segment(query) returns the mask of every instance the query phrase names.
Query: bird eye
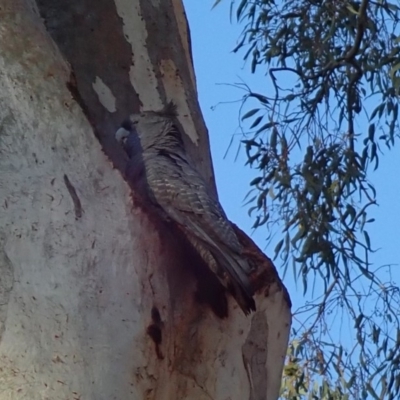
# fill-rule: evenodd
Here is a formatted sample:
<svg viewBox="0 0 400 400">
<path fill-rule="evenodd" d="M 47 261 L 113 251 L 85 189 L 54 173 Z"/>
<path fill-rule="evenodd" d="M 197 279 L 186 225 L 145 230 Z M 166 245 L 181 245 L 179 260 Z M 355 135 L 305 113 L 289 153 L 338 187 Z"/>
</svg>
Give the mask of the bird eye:
<svg viewBox="0 0 400 400">
<path fill-rule="evenodd" d="M 128 131 L 130 131 L 132 123 L 129 119 L 127 119 L 122 122 L 121 127 Z"/>
</svg>

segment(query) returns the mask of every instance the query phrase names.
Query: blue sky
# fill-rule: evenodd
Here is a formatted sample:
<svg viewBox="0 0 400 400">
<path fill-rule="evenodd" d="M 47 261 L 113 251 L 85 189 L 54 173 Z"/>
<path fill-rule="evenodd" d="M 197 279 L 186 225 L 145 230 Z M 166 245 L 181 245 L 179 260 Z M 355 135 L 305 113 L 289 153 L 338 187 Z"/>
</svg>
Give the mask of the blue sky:
<svg viewBox="0 0 400 400">
<path fill-rule="evenodd" d="M 253 221 L 247 214 L 248 207 L 242 202 L 250 187 L 249 183 L 257 174 L 245 165 L 246 158 L 243 150 L 236 155 L 241 137 L 238 118 L 240 102 L 243 92 L 231 86 L 235 83 L 244 82 L 257 92 L 267 94 L 269 88 L 266 77 L 260 72 L 251 74 L 249 65 L 243 62 L 243 53 L 232 53 L 242 28 L 234 22 L 230 22 L 229 14 L 230 0 L 222 1 L 216 8 L 212 9 L 213 1 L 185 0 L 185 5 L 191 33 L 193 53 L 200 102 L 205 120 L 209 130 L 214 168 L 220 200 L 229 217 L 250 235 L 267 255 L 273 256 L 273 249 L 278 239 L 268 248 L 265 227 L 252 232 L 251 228 Z M 400 213 L 399 209 L 400 189 L 400 160 L 398 146 L 381 157 L 379 170 L 371 175 L 371 179 L 377 190 L 379 206 L 372 211 L 372 216 L 377 219 L 369 230 L 373 247 L 382 249 L 372 257 L 376 267 L 386 264 L 398 264 L 392 270 L 392 278 L 400 282 L 400 243 Z M 285 282 L 294 300 L 301 294 L 301 288 L 297 291 L 292 277 L 289 272 L 285 278 Z M 224 157 L 231 142 L 233 138 L 228 154 Z M 280 265 L 277 261 L 276 266 L 279 270 Z"/>
</svg>

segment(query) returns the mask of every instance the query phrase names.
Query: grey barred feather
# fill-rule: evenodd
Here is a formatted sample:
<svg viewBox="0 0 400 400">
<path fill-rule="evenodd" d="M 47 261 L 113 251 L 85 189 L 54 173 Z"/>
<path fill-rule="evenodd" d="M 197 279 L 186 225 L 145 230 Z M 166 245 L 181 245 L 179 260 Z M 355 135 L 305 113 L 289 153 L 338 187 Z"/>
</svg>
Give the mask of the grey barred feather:
<svg viewBox="0 0 400 400">
<path fill-rule="evenodd" d="M 156 112 L 142 112 L 144 113 L 131 115 L 129 120 L 130 124 L 125 122 L 117 132 L 116 136 L 118 140 L 124 143 L 125 150 L 130 158 L 127 170 L 127 179 L 135 181 L 140 177 L 146 182 L 135 182 L 140 186 L 145 187 L 146 195 L 152 203 L 161 208 L 165 214 L 183 230 L 190 242 L 212 271 L 226 288 L 232 291 L 238 303 L 246 314 L 255 309 L 252 290 L 248 275 L 252 272 L 250 266 L 242 255 L 242 249 L 237 237 L 220 204 L 209 194 L 206 183 L 200 174 L 194 167 L 185 150 L 180 132 L 176 127 L 172 116 Z"/>
</svg>

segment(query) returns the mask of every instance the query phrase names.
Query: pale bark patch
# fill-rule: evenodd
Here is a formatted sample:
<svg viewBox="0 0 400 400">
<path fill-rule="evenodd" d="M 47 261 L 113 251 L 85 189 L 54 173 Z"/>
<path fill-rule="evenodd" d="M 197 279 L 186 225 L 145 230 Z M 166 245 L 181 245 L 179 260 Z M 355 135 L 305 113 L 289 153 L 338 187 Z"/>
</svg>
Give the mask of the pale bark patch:
<svg viewBox="0 0 400 400">
<path fill-rule="evenodd" d="M 178 69 L 172 60 L 161 60 L 160 65 L 160 71 L 167 99 L 174 99 L 175 102 L 179 111 L 178 119 L 182 126 L 183 131 L 197 147 L 199 140 L 199 136 L 195 128 L 194 130 L 195 125 L 190 112 L 186 98 L 181 94 L 185 92 L 185 88 Z"/>
<path fill-rule="evenodd" d="M 197 87 L 194 69 L 192 53 L 191 44 L 190 30 L 188 24 L 185 11 L 181 0 L 172 0 L 172 4 L 180 36 L 184 50 L 187 64 L 189 70 L 191 81 L 192 86 L 197 93 Z"/>
<path fill-rule="evenodd" d="M 102 80 L 100 77 L 96 76 L 96 80 L 95 81 L 92 85 L 94 91 L 97 93 L 100 103 L 111 113 L 116 111 L 116 99 L 111 90 Z"/>
<path fill-rule="evenodd" d="M 161 109 L 163 106 L 162 100 L 157 89 L 157 82 L 156 71 L 149 57 L 147 46 L 147 41 L 148 33 L 145 19 L 143 17 L 139 1 L 123 0 L 115 0 L 117 11 L 123 22 L 123 29 L 126 39 L 130 44 L 132 48 L 132 63 L 129 74 L 132 86 L 140 96 L 140 101 L 144 109 Z"/>
</svg>

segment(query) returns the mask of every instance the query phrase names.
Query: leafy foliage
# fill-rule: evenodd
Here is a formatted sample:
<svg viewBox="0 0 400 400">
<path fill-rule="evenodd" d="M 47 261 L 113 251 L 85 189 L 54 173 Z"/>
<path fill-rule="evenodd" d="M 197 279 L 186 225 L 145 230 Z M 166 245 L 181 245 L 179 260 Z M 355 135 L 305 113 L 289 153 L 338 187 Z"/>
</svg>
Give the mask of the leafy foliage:
<svg viewBox="0 0 400 400">
<path fill-rule="evenodd" d="M 376 192 L 368 178 L 371 167 L 378 168 L 383 148 L 392 148 L 398 135 L 398 97 L 400 93 L 400 5 L 389 1 L 307 0 L 282 1 L 268 0 L 242 0 L 231 3 L 231 12 L 245 28 L 235 51 L 245 51 L 244 58 L 250 62 L 252 72 L 265 71 L 271 88 L 269 95 L 252 91 L 246 87 L 245 103 L 258 104 L 241 116 L 244 124 L 248 123 L 251 131 L 243 141 L 250 165 L 259 170 L 259 176 L 252 181 L 250 214 L 255 215 L 255 228 L 265 225 L 270 229 L 277 225 L 282 228 L 282 235 L 275 248 L 275 256 L 282 260 L 286 270 L 291 265 L 296 277 L 301 278 L 306 293 L 313 277 L 315 282 L 323 284 L 322 295 L 317 303 L 306 311 L 316 310 L 312 323 L 295 332 L 289 351 L 282 396 L 287 399 L 367 399 L 400 398 L 400 375 L 397 371 L 400 358 L 399 289 L 391 282 L 382 282 L 368 259 L 373 249 L 368 231 L 374 220 L 370 215 L 371 206 L 376 205 Z M 354 349 L 348 352 L 329 335 L 327 316 L 337 308 L 352 320 L 357 343 Z M 365 299 L 376 301 L 374 307 L 366 307 Z"/>
</svg>

